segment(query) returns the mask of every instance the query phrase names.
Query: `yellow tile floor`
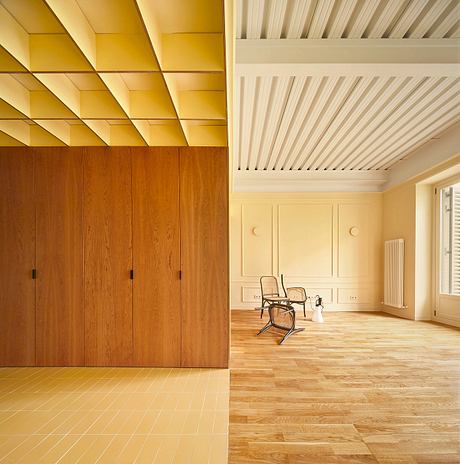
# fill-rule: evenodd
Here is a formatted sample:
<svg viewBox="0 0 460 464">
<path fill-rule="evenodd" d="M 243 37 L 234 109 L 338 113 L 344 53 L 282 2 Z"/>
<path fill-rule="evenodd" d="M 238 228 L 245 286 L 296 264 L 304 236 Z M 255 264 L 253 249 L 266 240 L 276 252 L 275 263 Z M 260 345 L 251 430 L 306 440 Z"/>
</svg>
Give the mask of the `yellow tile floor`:
<svg viewBox="0 0 460 464">
<path fill-rule="evenodd" d="M 0 463 L 90 463 L 94 463 L 219 464 L 227 462 L 229 402 L 229 371 L 214 369 L 84 368 L 0 368 Z"/>
</svg>

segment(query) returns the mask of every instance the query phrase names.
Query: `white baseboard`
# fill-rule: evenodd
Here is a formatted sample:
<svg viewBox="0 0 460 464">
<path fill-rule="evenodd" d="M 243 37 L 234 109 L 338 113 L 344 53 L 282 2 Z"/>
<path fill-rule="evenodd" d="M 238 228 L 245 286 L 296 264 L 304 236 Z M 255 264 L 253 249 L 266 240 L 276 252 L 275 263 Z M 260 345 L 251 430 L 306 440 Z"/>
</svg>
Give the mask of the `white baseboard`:
<svg viewBox="0 0 460 464">
<path fill-rule="evenodd" d="M 460 328 L 460 321 L 452 319 L 445 318 L 437 316 L 433 316 L 432 321 L 437 322 L 451 326 L 455 327 Z"/>
</svg>

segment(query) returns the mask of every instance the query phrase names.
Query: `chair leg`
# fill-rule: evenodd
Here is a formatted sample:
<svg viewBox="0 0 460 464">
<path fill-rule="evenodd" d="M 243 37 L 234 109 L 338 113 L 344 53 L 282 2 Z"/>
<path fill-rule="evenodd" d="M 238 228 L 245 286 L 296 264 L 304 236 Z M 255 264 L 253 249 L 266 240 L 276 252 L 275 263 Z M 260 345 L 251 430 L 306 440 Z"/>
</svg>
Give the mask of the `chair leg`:
<svg viewBox="0 0 460 464">
<path fill-rule="evenodd" d="M 257 334 L 257 336 L 263 333 L 269 329 L 272 325 L 272 323 L 270 320 Z"/>
<path fill-rule="evenodd" d="M 305 328 L 298 328 L 294 329 L 291 329 L 286 333 L 282 339 L 279 344 L 283 344 L 291 335 L 296 333 L 305 330 Z"/>
<path fill-rule="evenodd" d="M 262 319 L 264 313 L 265 301 L 262 302 L 261 312 L 260 319 Z"/>
<path fill-rule="evenodd" d="M 306 318 L 306 313 L 305 302 L 302 304 L 303 308 L 304 318 Z"/>
</svg>

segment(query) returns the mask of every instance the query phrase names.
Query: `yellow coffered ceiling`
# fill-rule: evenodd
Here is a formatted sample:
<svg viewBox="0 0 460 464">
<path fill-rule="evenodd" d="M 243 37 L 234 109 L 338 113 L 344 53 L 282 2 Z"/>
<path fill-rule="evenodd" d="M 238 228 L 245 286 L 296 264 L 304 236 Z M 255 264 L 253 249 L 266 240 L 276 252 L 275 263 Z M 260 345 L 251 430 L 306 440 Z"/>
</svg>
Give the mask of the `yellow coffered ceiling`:
<svg viewBox="0 0 460 464">
<path fill-rule="evenodd" d="M 86 145 L 161 145 L 227 146 L 227 122 L 223 0 L 0 0 L 0 145 L 21 145 L 38 146 L 61 145 L 79 146 Z"/>
</svg>

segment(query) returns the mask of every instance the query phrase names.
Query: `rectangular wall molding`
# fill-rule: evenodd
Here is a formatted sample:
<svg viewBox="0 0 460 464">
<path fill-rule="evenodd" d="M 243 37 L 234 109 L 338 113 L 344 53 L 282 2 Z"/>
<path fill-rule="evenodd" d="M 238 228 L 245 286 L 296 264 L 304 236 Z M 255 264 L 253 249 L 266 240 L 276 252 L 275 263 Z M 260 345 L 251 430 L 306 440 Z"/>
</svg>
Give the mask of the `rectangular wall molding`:
<svg viewBox="0 0 460 464">
<path fill-rule="evenodd" d="M 251 309 L 261 303 L 254 296 L 260 294 L 258 278 L 267 273 L 269 267 L 257 266 L 261 263 L 268 263 L 272 256 L 273 273 L 278 279 L 283 272 L 287 285 L 306 287 L 308 293 L 322 295 L 327 310 L 380 310 L 383 296 L 382 193 L 359 193 L 298 193 L 292 194 L 264 193 L 234 193 L 231 198 L 231 241 L 232 245 L 231 264 L 231 308 Z M 265 236 L 253 234 L 249 243 L 247 237 L 253 224 L 263 224 Z M 360 293 L 347 295 L 348 289 L 360 289 Z M 271 248 L 267 236 L 272 237 Z M 271 231 L 266 230 L 270 223 L 272 227 Z M 252 267 L 252 273 L 245 272 Z"/>
</svg>

